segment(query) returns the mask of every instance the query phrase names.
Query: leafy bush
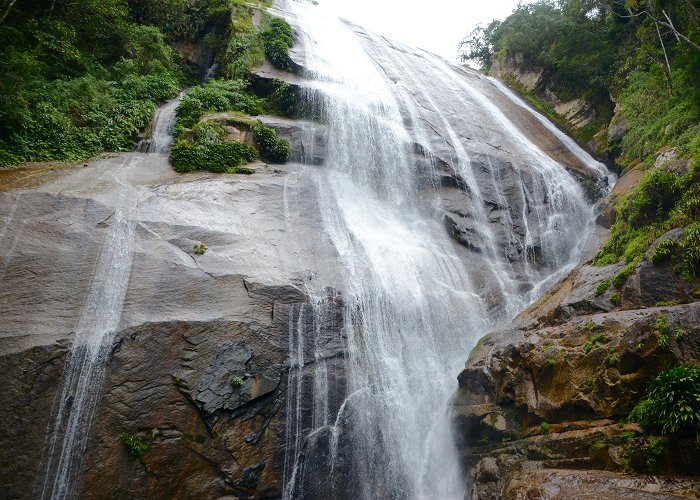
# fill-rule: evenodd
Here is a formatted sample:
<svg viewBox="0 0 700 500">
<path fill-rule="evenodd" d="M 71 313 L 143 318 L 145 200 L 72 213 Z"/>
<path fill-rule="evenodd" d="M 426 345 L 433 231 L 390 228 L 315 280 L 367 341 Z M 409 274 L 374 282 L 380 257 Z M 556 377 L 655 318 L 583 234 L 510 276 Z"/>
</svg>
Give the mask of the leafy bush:
<svg viewBox="0 0 700 500">
<path fill-rule="evenodd" d="M 206 112 L 238 111 L 250 115 L 260 115 L 263 111 L 263 102 L 252 94 L 248 89 L 248 83 L 242 80 L 233 80 L 213 79 L 193 89 L 184 97 L 177 109 L 178 125 L 189 128 L 193 127 Z"/>
<path fill-rule="evenodd" d="M 273 65 L 282 70 L 287 70 L 291 68 L 292 63 L 287 50 L 292 47 L 294 42 L 292 28 L 286 21 L 280 18 L 274 18 L 269 21 L 267 28 L 260 34 L 265 54 Z"/>
<path fill-rule="evenodd" d="M 283 163 L 289 160 L 290 156 L 290 152 L 289 143 L 284 139 L 279 137 L 274 129 L 269 128 L 259 122 L 253 127 L 254 139 L 260 151 L 262 158 L 274 163 Z"/>
<path fill-rule="evenodd" d="M 242 165 L 255 160 L 258 155 L 256 149 L 245 143 L 235 141 L 215 144 L 191 144 L 185 141 L 179 140 L 173 145 L 170 155 L 170 160 L 175 170 L 182 173 L 204 170 L 221 173 L 237 173 Z"/>
<path fill-rule="evenodd" d="M 198 123 L 192 127 L 192 132 L 194 137 L 194 141 L 201 144 L 215 144 L 224 142 L 226 136 L 226 132 L 222 126 L 210 123 L 204 122 L 202 123 Z"/>
<path fill-rule="evenodd" d="M 629 419 L 639 423 L 646 429 L 653 430 L 660 430 L 662 434 L 694 435 L 696 440 L 700 440 L 700 368 L 692 364 L 685 364 L 663 371 L 650 382 L 646 397 L 637 404 L 630 414 Z"/>
</svg>

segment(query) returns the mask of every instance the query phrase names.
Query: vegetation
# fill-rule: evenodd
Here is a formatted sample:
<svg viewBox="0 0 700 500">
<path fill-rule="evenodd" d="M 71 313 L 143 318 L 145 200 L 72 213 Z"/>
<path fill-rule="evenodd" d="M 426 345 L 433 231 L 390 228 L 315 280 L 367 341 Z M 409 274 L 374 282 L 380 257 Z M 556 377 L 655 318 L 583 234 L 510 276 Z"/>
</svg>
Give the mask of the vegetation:
<svg viewBox="0 0 700 500">
<path fill-rule="evenodd" d="M 656 332 L 658 342 L 661 347 L 668 347 L 670 337 L 671 333 L 671 328 L 665 316 L 662 314 L 657 317 L 652 329 Z"/>
<path fill-rule="evenodd" d="M 700 242 L 700 225 L 696 221 L 700 219 L 700 167 L 694 166 L 688 174 L 680 175 L 660 167 L 647 171 L 638 184 L 616 203 L 616 221 L 611 230 L 611 238 L 594 260 L 595 265 L 604 265 L 614 263 L 622 259 L 629 263 L 641 257 L 655 240 L 674 227 L 688 226 L 681 241 L 669 238 L 659 243 L 652 253 L 651 258 L 652 262 L 659 263 L 681 256 L 679 269 L 691 280 L 700 269 L 700 253 L 697 249 Z"/>
<path fill-rule="evenodd" d="M 179 171 L 202 169 L 229 171 L 238 164 L 238 171 L 252 172 L 239 166 L 255 156 L 247 146 L 235 145 L 221 146 L 222 140 L 211 140 L 211 129 L 193 130 L 205 112 L 234 111 L 254 116 L 266 112 L 289 115 L 296 113 L 297 99 L 291 87 L 281 82 L 274 83 L 265 99 L 256 96 L 249 88 L 250 71 L 263 62 L 266 52 L 273 64 L 287 68 L 292 65 L 287 52 L 293 41 L 292 29 L 285 21 L 264 16 L 261 32 L 252 23 L 254 8 L 246 0 L 76 0 L 72 2 L 18 2 L 7 0 L 0 9 L 0 93 L 0 167 L 31 161 L 62 160 L 74 161 L 88 159 L 104 151 L 124 151 L 133 149 L 138 135 L 150 123 L 156 106 L 177 94 L 180 88 L 193 82 L 193 69 L 171 49 L 176 42 L 197 41 L 216 49 L 223 79 L 212 80 L 191 90 L 179 107 L 176 134 L 179 140 L 174 160 Z M 266 156 L 280 160 L 288 155 L 288 145 L 279 140 L 267 144 Z M 198 137 L 193 142 L 182 136 L 189 128 Z M 205 162 L 210 153 L 216 158 Z"/>
<path fill-rule="evenodd" d="M 232 387 L 236 388 L 240 388 L 243 385 L 244 381 L 240 376 L 233 376 L 230 382 Z"/>
<path fill-rule="evenodd" d="M 663 2 L 656 0 L 541 0 L 534 3 L 521 5 L 503 22 L 494 21 L 485 27 L 480 26 L 467 36 L 461 44 L 461 59 L 474 61 L 487 69 L 497 62 L 517 60 L 526 67 L 541 69 L 548 84 L 564 100 L 582 96 L 594 104 L 598 112 L 598 120 L 590 130 L 578 130 L 579 138 L 587 140 L 593 131 L 601 128 L 612 117 L 612 103 L 608 96 L 613 96 L 628 124 L 629 131 L 619 144 L 609 144 L 610 148 L 618 151 L 624 166 L 644 161 L 649 165 L 655 153 L 663 146 L 678 147 L 683 155 L 691 153 L 691 143 L 700 133 L 700 9 L 694 0 Z M 535 94 L 530 97 L 544 113 L 552 114 Z"/>
<path fill-rule="evenodd" d="M 548 422 L 544 421 L 540 423 L 540 431 L 544 434 L 549 432 L 551 426 Z"/>
<path fill-rule="evenodd" d="M 149 450 L 152 443 L 161 433 L 157 428 L 153 428 L 152 430 L 144 434 L 135 432 L 129 433 L 122 433 L 119 437 L 129 454 L 132 458 L 141 459 L 145 456 L 146 452 Z"/>
<path fill-rule="evenodd" d="M 626 126 L 626 134 L 606 146 L 624 168 L 637 166 L 646 171 L 638 185 L 616 202 L 616 217 L 609 242 L 594 259 L 595 265 L 608 265 L 624 260 L 628 265 L 611 282 L 619 289 L 653 242 L 671 229 L 681 227 L 686 229 L 682 240 L 668 239 L 656 246 L 651 259 L 658 264 L 669 260 L 688 282 L 700 274 L 700 134 L 700 8 L 694 0 L 667 2 L 655 0 L 540 0 L 519 6 L 507 19 L 479 27 L 463 40 L 460 50 L 463 60 L 477 61 L 485 70 L 497 63 L 516 61 L 524 69 L 542 70 L 544 83 L 563 100 L 584 97 L 596 107 L 598 119 L 589 130 L 573 131 L 584 142 L 591 138 L 591 132 L 602 129 L 612 118 L 612 97 Z M 661 148 L 674 148 L 677 158 L 692 159 L 691 172 L 662 165 L 652 166 Z M 525 96 L 541 111 L 558 120 L 553 110 L 538 97 L 544 94 L 544 86 Z M 596 296 L 606 293 L 608 285 L 603 281 L 595 291 Z"/>
<path fill-rule="evenodd" d="M 28 161 L 61 160 L 83 160 L 105 150 L 118 151 L 132 149 L 139 131 L 149 123 L 156 104 L 177 94 L 182 70 L 159 27 L 140 25 L 124 0 L 76 0 L 68 2 L 5 2 L 0 21 L 0 127 L 0 167 Z"/>
<path fill-rule="evenodd" d="M 200 243 L 196 243 L 198 244 L 195 244 L 193 249 L 193 253 L 197 255 L 202 255 L 206 252 L 207 248 L 206 244 Z"/>
<path fill-rule="evenodd" d="M 585 354 L 587 354 L 599 343 L 603 343 L 608 340 L 601 334 L 597 334 L 592 336 L 589 340 L 584 343 L 583 348 Z"/>
<path fill-rule="evenodd" d="M 288 49 L 292 47 L 294 41 L 292 28 L 286 21 L 280 18 L 272 18 L 269 22 L 266 28 L 261 34 L 261 38 L 265 54 L 273 65 L 282 70 L 289 70 L 293 65 L 288 53 Z"/>
<path fill-rule="evenodd" d="M 608 289 L 611 283 L 610 280 L 603 280 L 597 287 L 594 293 L 594 297 L 598 297 L 604 294 Z"/>
<path fill-rule="evenodd" d="M 685 364 L 663 371 L 650 382 L 646 397 L 637 404 L 628 419 L 639 423 L 647 430 L 657 430 L 664 434 L 693 435 L 695 439 L 700 441 L 700 367 L 692 364 Z"/>
<path fill-rule="evenodd" d="M 260 151 L 262 158 L 274 163 L 283 163 L 290 159 L 290 150 L 288 142 L 277 135 L 276 131 L 258 122 L 253 128 L 254 139 Z"/>
<path fill-rule="evenodd" d="M 173 145 L 171 152 L 170 159 L 174 169 L 182 173 L 192 172 L 196 170 L 205 170 L 218 173 L 249 173 L 250 169 L 241 172 L 240 167 L 255 160 L 258 155 L 256 149 L 245 143 L 236 141 L 210 144 L 191 144 L 181 139 Z"/>
<path fill-rule="evenodd" d="M 206 112 L 236 111 L 253 116 L 263 113 L 264 109 L 264 102 L 248 90 L 249 85 L 246 81 L 238 80 L 213 79 L 192 89 L 183 99 L 177 109 L 176 135 L 180 134 L 184 128 L 192 128 Z"/>
</svg>

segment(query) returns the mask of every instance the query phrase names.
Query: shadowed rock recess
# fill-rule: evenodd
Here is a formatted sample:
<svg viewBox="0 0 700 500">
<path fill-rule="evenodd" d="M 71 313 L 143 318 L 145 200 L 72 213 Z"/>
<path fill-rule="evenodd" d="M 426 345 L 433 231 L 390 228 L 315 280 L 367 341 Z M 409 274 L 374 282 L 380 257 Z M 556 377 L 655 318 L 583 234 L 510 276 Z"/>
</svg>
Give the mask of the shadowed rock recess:
<svg viewBox="0 0 700 500">
<path fill-rule="evenodd" d="M 280 71 L 267 62 L 257 70 L 253 85 L 260 94 L 277 79 L 289 83 L 299 100 L 300 118 L 259 117 L 290 142 L 293 161 L 284 165 L 253 163 L 253 175 L 174 173 L 166 155 L 170 138 L 163 127 L 145 153 L 113 154 L 84 165 L 35 165 L 0 174 L 0 385 L 0 495 L 4 498 L 427 498 L 572 496 L 584 490 L 615 498 L 698 493 L 688 481 L 626 475 L 631 460 L 623 432 L 639 433 L 637 426 L 617 426 L 637 398 L 620 395 L 642 394 L 649 378 L 667 363 L 697 358 L 700 309 L 693 303 L 698 291 L 667 270 L 642 260 L 619 294 L 622 300 L 613 308 L 608 293 L 594 298 L 595 287 L 620 269 L 576 266 L 606 230 L 596 225 L 596 203 L 610 191 L 606 169 L 491 79 L 327 16 L 310 2 L 277 2 L 269 13 L 287 19 L 294 29 L 291 71 Z M 659 471 L 690 471 L 698 462 L 696 445 L 681 439 L 658 460 Z M 654 342 L 650 326 L 660 313 L 687 333 L 664 349 Z M 603 338 L 584 354 L 590 321 L 599 324 Z M 175 102 L 162 107 L 158 120 L 171 120 Z M 672 298 L 680 305 L 641 309 Z M 458 378 L 471 348 L 488 331 Z"/>
</svg>

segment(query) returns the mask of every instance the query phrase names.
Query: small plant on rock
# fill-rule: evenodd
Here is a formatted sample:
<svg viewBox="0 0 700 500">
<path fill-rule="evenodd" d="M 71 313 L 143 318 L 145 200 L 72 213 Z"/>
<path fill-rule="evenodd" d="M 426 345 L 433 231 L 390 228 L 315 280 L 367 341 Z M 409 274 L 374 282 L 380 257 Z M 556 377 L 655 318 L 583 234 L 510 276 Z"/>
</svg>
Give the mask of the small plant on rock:
<svg viewBox="0 0 700 500">
<path fill-rule="evenodd" d="M 540 431 L 544 434 L 548 432 L 549 432 L 551 426 L 548 422 L 544 421 L 540 423 Z"/>
<path fill-rule="evenodd" d="M 668 347 L 671 329 L 666 318 L 662 313 L 657 318 L 654 324 L 653 329 L 656 331 L 659 345 L 662 347 Z"/>
<path fill-rule="evenodd" d="M 206 244 L 200 243 L 196 243 L 198 244 L 195 244 L 193 249 L 193 253 L 197 255 L 202 255 L 206 252 L 207 248 Z"/>
<path fill-rule="evenodd" d="M 619 360 L 619 357 L 616 349 L 615 348 L 611 348 L 608 352 L 607 358 L 606 360 L 609 366 L 613 366 L 617 364 Z"/>
<path fill-rule="evenodd" d="M 611 283 L 610 280 L 603 280 L 597 287 L 594 293 L 594 297 L 598 297 L 604 294 L 608 289 Z"/>
<path fill-rule="evenodd" d="M 619 305 L 619 296 L 617 293 L 613 293 L 610 297 L 610 301 L 613 306 L 615 306 Z"/>
<path fill-rule="evenodd" d="M 240 388 L 243 385 L 244 381 L 240 376 L 233 376 L 230 382 L 232 387 L 238 389 L 236 388 Z"/>
<path fill-rule="evenodd" d="M 596 344 L 605 342 L 605 337 L 601 334 L 596 334 L 583 344 L 583 349 L 585 354 L 587 354 L 594 348 Z"/>
<path fill-rule="evenodd" d="M 640 423 L 645 429 L 660 430 L 662 434 L 681 434 L 694 435 L 696 440 L 700 441 L 700 367 L 692 364 L 685 364 L 663 371 L 650 382 L 647 396 L 637 404 L 630 414 L 629 420 Z"/>
</svg>

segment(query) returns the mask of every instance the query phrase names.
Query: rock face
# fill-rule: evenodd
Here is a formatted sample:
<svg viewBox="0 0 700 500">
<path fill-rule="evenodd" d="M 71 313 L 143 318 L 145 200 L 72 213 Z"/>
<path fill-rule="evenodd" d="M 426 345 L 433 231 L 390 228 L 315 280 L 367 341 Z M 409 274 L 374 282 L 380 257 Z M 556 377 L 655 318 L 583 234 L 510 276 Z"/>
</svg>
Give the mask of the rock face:
<svg viewBox="0 0 700 500">
<path fill-rule="evenodd" d="M 693 439 L 664 438 L 660 449 L 652 450 L 654 441 L 635 425 L 614 423 L 625 418 L 645 393 L 648 381 L 668 366 L 700 360 L 700 304 L 696 300 L 699 282 L 687 284 L 668 265 L 654 266 L 646 255 L 623 285 L 611 288 L 596 297 L 596 287 L 617 274 L 623 264 L 598 268 L 585 263 L 523 313 L 510 325 L 483 338 L 472 352 L 463 372 L 459 376 L 460 387 L 453 404 L 455 430 L 459 435 L 472 498 L 572 498 L 583 490 L 613 498 L 697 497 L 700 484 L 697 478 L 668 478 L 661 476 L 642 481 L 618 472 L 629 471 L 696 476 L 700 462 L 700 447 Z M 663 317 L 673 332 L 682 332 L 662 339 L 655 322 Z M 658 306 L 659 302 L 678 305 Z"/>
<path fill-rule="evenodd" d="M 550 107 L 565 124 L 567 128 L 575 133 L 593 127 L 598 133 L 587 144 L 590 150 L 600 157 L 604 159 L 608 140 L 612 144 L 620 140 L 626 131 L 624 119 L 618 114 L 610 125 L 609 130 L 606 122 L 610 119 L 613 103 L 609 100 L 595 102 L 586 97 L 577 97 L 566 99 L 560 98 L 561 92 L 551 78 L 542 68 L 534 67 L 526 62 L 520 54 L 495 61 L 488 73 L 502 80 L 512 87 L 527 94 L 535 95 Z"/>
<path fill-rule="evenodd" d="M 81 167 L 50 171 L 32 170 L 19 177 L 26 185 L 52 179 L 40 188 L 13 190 L 0 194 L 9 245 L 3 254 L 0 353 L 4 369 L 0 375 L 5 389 L 0 416 L 3 444 L 0 460 L 3 470 L 2 497 L 29 498 L 41 492 L 32 489 L 40 466 L 50 420 L 76 320 L 92 278 L 103 270 L 95 268 L 98 252 L 110 225 L 121 184 L 129 185 L 137 201 L 133 265 L 119 327 L 114 337 L 101 398 L 85 457 L 83 498 L 160 497 L 216 498 L 223 495 L 280 497 L 284 453 L 289 324 L 291 312 L 309 302 L 303 283 L 309 269 L 331 284 L 333 251 L 320 238 L 311 187 L 313 174 L 300 166 L 268 168 L 260 164 L 254 177 L 201 175 L 179 176 L 172 171 L 165 156 L 126 154 Z M 121 433 L 138 433 L 151 447 L 142 460 L 130 457 L 121 442 Z M 329 356 L 340 356 L 342 317 L 323 327 L 329 339 Z M 286 224 L 291 224 L 316 254 L 290 243 Z M 198 240 L 208 245 L 205 255 L 194 255 L 191 248 Z M 283 201 L 285 188 L 291 191 L 286 215 Z"/>
</svg>

